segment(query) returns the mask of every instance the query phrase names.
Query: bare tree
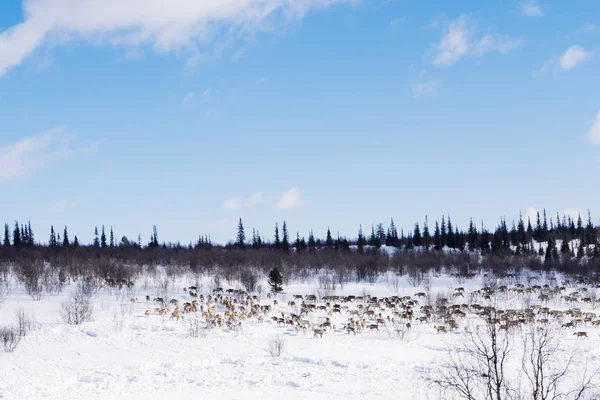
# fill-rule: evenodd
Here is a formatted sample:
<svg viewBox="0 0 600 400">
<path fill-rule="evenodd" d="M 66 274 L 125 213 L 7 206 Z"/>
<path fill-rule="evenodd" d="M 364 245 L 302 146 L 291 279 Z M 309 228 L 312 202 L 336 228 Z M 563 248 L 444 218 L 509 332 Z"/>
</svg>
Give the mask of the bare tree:
<svg viewBox="0 0 600 400">
<path fill-rule="evenodd" d="M 283 337 L 278 335 L 274 335 L 267 340 L 267 351 L 270 355 L 270 356 L 275 358 L 281 356 L 284 350 L 285 341 Z"/>
<path fill-rule="evenodd" d="M 27 333 L 33 329 L 34 324 L 32 319 L 27 315 L 23 309 L 19 309 L 16 314 L 16 324 L 17 322 L 16 328 L 19 336 L 26 336 Z"/>
<path fill-rule="evenodd" d="M 449 390 L 463 398 L 469 400 L 482 397 L 488 400 L 502 400 L 508 398 L 510 391 L 506 375 L 508 361 L 513 348 L 513 341 L 507 330 L 501 329 L 499 324 L 495 323 L 495 313 L 491 314 L 485 324 L 466 331 L 462 342 L 453 347 L 449 348 L 448 354 L 444 363 L 434 376 L 426 379 L 445 390 Z"/>
<path fill-rule="evenodd" d="M 534 400 L 551 400 L 563 398 L 581 399 L 584 394 L 592 388 L 592 382 L 595 376 L 584 373 L 582 383 L 575 387 L 569 389 L 568 377 L 575 362 L 575 353 L 565 355 L 561 347 L 558 327 L 550 324 L 545 324 L 540 326 L 530 325 L 523 330 L 522 337 L 523 350 L 522 357 L 522 368 L 530 386 L 530 398 Z"/>
<path fill-rule="evenodd" d="M 0 328 L 0 342 L 5 352 L 11 352 L 15 350 L 20 341 L 20 337 L 17 331 L 14 327 L 6 326 Z"/>
<path fill-rule="evenodd" d="M 256 287 L 258 282 L 258 277 L 255 271 L 248 268 L 241 270 L 239 278 L 240 282 L 248 293 L 252 293 L 256 291 Z"/>
<path fill-rule="evenodd" d="M 59 315 L 66 324 L 73 325 L 77 325 L 90 320 L 92 316 L 93 308 L 89 297 L 85 296 L 80 290 L 68 301 L 62 303 L 59 311 Z"/>
</svg>

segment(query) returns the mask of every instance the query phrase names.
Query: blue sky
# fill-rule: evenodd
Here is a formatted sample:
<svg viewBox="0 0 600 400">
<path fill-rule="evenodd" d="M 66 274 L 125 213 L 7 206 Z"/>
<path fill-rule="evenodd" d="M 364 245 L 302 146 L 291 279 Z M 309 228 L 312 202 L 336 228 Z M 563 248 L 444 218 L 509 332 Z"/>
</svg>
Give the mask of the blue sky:
<svg viewBox="0 0 600 400">
<path fill-rule="evenodd" d="M 155 223 L 161 240 L 187 243 L 208 232 L 219 243 L 233 238 L 238 217 L 270 238 L 275 221 L 287 221 L 291 233 L 324 235 L 327 228 L 354 238 L 359 224 L 394 221 L 407 229 L 428 214 L 431 221 L 449 212 L 457 226 L 466 228 L 470 216 L 493 227 L 502 215 L 509 219 L 545 207 L 550 214 L 600 212 L 600 53 L 600 11 L 595 1 L 477 1 L 443 2 L 311 0 L 212 1 L 6 0 L 0 6 L 0 198 L 0 214 L 6 222 L 31 220 L 38 240 L 47 240 L 50 223 L 61 229 L 65 225 L 84 242 L 91 242 L 94 225 L 112 225 L 117 236 L 148 238 Z"/>
</svg>

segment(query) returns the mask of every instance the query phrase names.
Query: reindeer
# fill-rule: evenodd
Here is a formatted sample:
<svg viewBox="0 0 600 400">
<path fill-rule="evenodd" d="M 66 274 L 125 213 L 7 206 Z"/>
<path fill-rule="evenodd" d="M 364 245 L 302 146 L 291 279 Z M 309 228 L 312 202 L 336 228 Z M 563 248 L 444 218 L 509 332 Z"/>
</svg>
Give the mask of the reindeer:
<svg viewBox="0 0 600 400">
<path fill-rule="evenodd" d="M 145 316 L 148 317 L 150 316 L 151 312 L 150 310 L 145 310 Z"/>
<path fill-rule="evenodd" d="M 581 331 L 580 332 L 576 332 L 572 334 L 578 338 L 585 338 L 589 339 L 587 332 Z"/>
<path fill-rule="evenodd" d="M 436 329 L 438 334 L 441 332 L 446 333 L 447 333 L 447 330 L 445 326 L 434 326 L 434 329 Z"/>
<path fill-rule="evenodd" d="M 313 333 L 313 338 L 316 338 L 318 335 L 321 339 L 322 338 L 324 331 L 323 329 L 315 328 L 314 330 L 313 328 L 314 335 Z"/>
<path fill-rule="evenodd" d="M 130 302 L 133 303 L 137 302 L 138 299 L 136 298 L 130 298 Z"/>
</svg>

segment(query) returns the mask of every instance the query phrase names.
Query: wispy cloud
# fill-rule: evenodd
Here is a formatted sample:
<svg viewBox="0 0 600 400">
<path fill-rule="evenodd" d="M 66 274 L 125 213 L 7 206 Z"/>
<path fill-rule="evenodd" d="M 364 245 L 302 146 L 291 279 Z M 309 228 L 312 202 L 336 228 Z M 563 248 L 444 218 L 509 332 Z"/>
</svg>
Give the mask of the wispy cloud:
<svg viewBox="0 0 600 400">
<path fill-rule="evenodd" d="M 222 208 L 228 211 L 254 207 L 259 204 L 263 202 L 263 195 L 261 191 L 256 191 L 246 198 L 242 197 L 236 197 L 228 199 L 223 202 Z"/>
<path fill-rule="evenodd" d="M 193 68 L 203 60 L 203 50 L 220 42 L 227 42 L 251 36 L 255 32 L 273 30 L 276 24 L 285 24 L 289 21 L 302 19 L 311 10 L 328 7 L 338 3 L 352 3 L 354 0 L 272 0 L 250 1 L 229 0 L 211 1 L 185 0 L 170 1 L 166 0 L 143 0 L 107 1 L 55 0 L 23 0 L 24 21 L 15 25 L 0 33 L 0 76 L 12 68 L 19 65 L 37 49 L 48 43 L 54 47 L 78 40 L 95 44 L 99 43 L 129 49 L 142 46 L 149 46 L 158 54 L 175 54 L 189 57 L 186 62 L 186 68 Z"/>
<path fill-rule="evenodd" d="M 458 18 L 450 22 L 444 30 L 443 36 L 438 44 L 433 47 L 434 57 L 433 64 L 440 67 L 450 66 L 465 56 L 469 55 L 474 56 L 479 56 L 489 52 L 497 52 L 504 54 L 522 46 L 522 40 L 504 35 L 489 34 L 481 38 L 476 38 L 477 23 L 466 15 L 463 14 Z"/>
<path fill-rule="evenodd" d="M 437 94 L 442 84 L 441 80 L 437 79 L 427 81 L 423 82 L 414 83 L 410 85 L 411 90 L 416 98 L 418 98 L 426 95 L 430 95 Z"/>
<path fill-rule="evenodd" d="M 303 202 L 299 188 L 291 188 L 285 192 L 281 197 L 278 203 L 276 208 L 279 210 L 293 209 L 303 204 Z"/>
<path fill-rule="evenodd" d="M 565 50 L 561 55 L 551 57 L 534 73 L 537 75 L 541 74 L 551 69 L 556 73 L 560 71 L 570 71 L 582 63 L 590 59 L 594 56 L 594 52 L 588 51 L 578 45 L 574 45 Z"/>
<path fill-rule="evenodd" d="M 65 132 L 64 127 L 57 127 L 46 132 L 20 140 L 16 142 L 0 146 L 0 184 L 15 180 L 16 179 L 28 176 L 35 171 L 61 159 L 63 159 L 75 154 L 89 152 L 95 150 L 95 146 L 81 147 L 77 147 L 73 144 L 77 136 Z"/>
<path fill-rule="evenodd" d="M 598 25 L 588 22 L 587 22 L 582 26 L 581 31 L 589 33 L 600 33 L 600 28 Z"/>
<path fill-rule="evenodd" d="M 529 17 L 540 18 L 545 16 L 545 14 L 536 0 L 526 0 L 518 5 L 521 15 Z"/>
<path fill-rule="evenodd" d="M 269 77 L 264 76 L 260 77 L 260 78 L 256 80 L 256 84 L 262 84 L 267 82 L 271 79 L 267 78 Z"/>
<path fill-rule="evenodd" d="M 181 105 L 184 106 L 188 104 L 192 101 L 194 97 L 194 93 L 193 92 L 189 92 L 183 97 L 181 101 Z"/>
<path fill-rule="evenodd" d="M 78 204 L 75 201 L 61 200 L 57 202 L 50 206 L 49 211 L 52 213 L 56 213 L 64 211 L 69 208 L 75 207 Z"/>
<path fill-rule="evenodd" d="M 202 96 L 204 98 L 206 98 L 210 96 L 212 92 L 212 88 L 210 87 L 207 88 L 203 91 Z"/>
<path fill-rule="evenodd" d="M 579 64 L 591 58 L 592 54 L 586 51 L 583 47 L 579 46 L 571 46 L 565 51 L 558 61 L 558 65 L 561 69 L 566 71 L 570 70 L 574 68 Z"/>
<path fill-rule="evenodd" d="M 592 145 L 596 146 L 600 146 L 600 111 L 599 111 L 596 116 L 595 120 L 592 125 L 587 134 L 587 138 Z"/>
</svg>

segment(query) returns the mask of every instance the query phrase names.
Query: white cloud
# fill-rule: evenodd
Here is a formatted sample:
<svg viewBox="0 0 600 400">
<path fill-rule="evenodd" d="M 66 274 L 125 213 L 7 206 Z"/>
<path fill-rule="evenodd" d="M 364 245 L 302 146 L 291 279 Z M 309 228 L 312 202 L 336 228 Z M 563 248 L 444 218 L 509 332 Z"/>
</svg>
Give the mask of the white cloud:
<svg viewBox="0 0 600 400">
<path fill-rule="evenodd" d="M 65 133 L 63 127 L 57 127 L 49 131 L 2 146 L 0 146 L 0 183 L 5 183 L 29 175 L 36 170 L 44 167 L 53 162 L 78 152 L 86 152 L 93 151 L 96 147 L 80 148 L 73 148 L 72 144 L 76 136 L 72 134 Z"/>
<path fill-rule="evenodd" d="M 211 95 L 212 91 L 211 87 L 209 87 L 203 91 L 202 96 L 203 97 L 205 98 Z"/>
<path fill-rule="evenodd" d="M 587 134 L 588 139 L 592 145 L 596 146 L 600 145 L 600 111 L 596 114 L 596 118 Z"/>
<path fill-rule="evenodd" d="M 64 200 L 61 200 L 51 206 L 50 208 L 50 212 L 54 213 L 61 212 L 69 208 L 75 207 L 76 206 L 76 202 Z"/>
<path fill-rule="evenodd" d="M 204 0 L 125 0 L 23 0 L 24 21 L 0 33 L 0 76 L 21 63 L 37 49 L 45 44 L 54 46 L 63 45 L 68 41 L 83 40 L 96 44 L 108 44 L 128 49 L 149 45 L 157 53 L 171 53 L 188 57 L 185 67 L 195 67 L 203 58 L 202 50 L 215 42 L 229 42 L 233 39 L 249 37 L 255 32 L 275 29 L 278 23 L 285 23 L 292 19 L 301 19 L 312 9 L 323 8 L 339 3 L 351 3 L 356 0 Z"/>
<path fill-rule="evenodd" d="M 541 8 L 536 0 L 527 0 L 523 2 L 518 5 L 522 15 L 529 17 L 542 18 L 545 14 Z"/>
<path fill-rule="evenodd" d="M 574 68 L 579 64 L 591 58 L 592 54 L 588 52 L 582 47 L 576 45 L 568 48 L 563 54 L 558 61 L 558 65 L 562 70 L 566 71 L 570 70 Z"/>
<path fill-rule="evenodd" d="M 270 79 L 268 77 L 264 76 L 262 77 L 258 79 L 257 78 L 256 84 L 262 84 L 268 82 Z"/>
<path fill-rule="evenodd" d="M 581 30 L 582 30 L 585 32 L 592 33 L 596 33 L 600 32 L 600 27 L 592 23 L 588 22 L 585 22 L 583 26 Z"/>
<path fill-rule="evenodd" d="M 437 94 L 442 83 L 440 79 L 433 79 L 433 80 L 411 84 L 410 87 L 412 91 L 414 96 L 417 98 L 421 97 L 425 95 L 433 94 Z"/>
<path fill-rule="evenodd" d="M 183 106 L 189 104 L 192 100 L 194 96 L 194 93 L 192 92 L 190 92 L 186 94 L 181 101 L 181 105 Z"/>
<path fill-rule="evenodd" d="M 243 208 L 250 208 L 255 206 L 263 202 L 263 195 L 261 191 L 257 191 L 253 193 L 247 198 L 237 197 L 231 198 L 227 200 L 223 203 L 223 209 L 228 211 L 235 210 Z"/>
<path fill-rule="evenodd" d="M 281 197 L 277 205 L 277 210 L 282 210 L 295 208 L 303 204 L 303 202 L 299 188 L 291 188 L 284 193 Z"/>
<path fill-rule="evenodd" d="M 522 45 L 522 39 L 501 35 L 487 35 L 480 39 L 475 38 L 477 27 L 476 21 L 472 20 L 464 14 L 448 24 L 440 41 L 434 48 L 435 56 L 433 62 L 435 66 L 448 66 L 453 64 L 463 57 L 467 55 L 479 56 L 489 52 L 498 52 L 504 54 L 517 48 Z"/>
</svg>

